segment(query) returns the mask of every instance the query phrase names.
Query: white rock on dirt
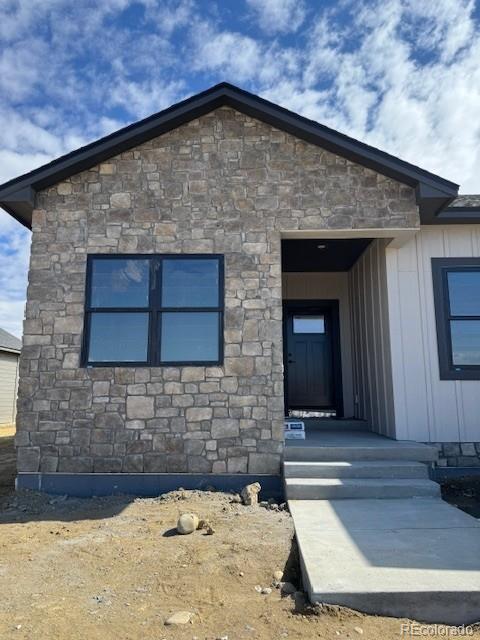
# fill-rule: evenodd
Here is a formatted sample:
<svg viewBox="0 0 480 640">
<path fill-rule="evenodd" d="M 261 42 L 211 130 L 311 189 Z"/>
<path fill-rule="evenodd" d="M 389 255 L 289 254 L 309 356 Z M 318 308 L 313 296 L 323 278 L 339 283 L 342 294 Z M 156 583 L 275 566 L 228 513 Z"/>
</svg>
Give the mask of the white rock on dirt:
<svg viewBox="0 0 480 640">
<path fill-rule="evenodd" d="M 272 588 L 268 587 L 264 587 L 261 589 L 261 593 L 264 595 L 270 595 L 272 592 Z"/>
<path fill-rule="evenodd" d="M 188 611 L 178 611 L 173 614 L 165 620 L 165 625 L 179 625 L 188 624 L 191 619 L 193 614 Z"/>
<path fill-rule="evenodd" d="M 199 524 L 199 520 L 197 515 L 193 513 L 183 513 L 179 518 L 177 522 L 177 529 L 178 533 L 183 535 L 190 534 L 197 529 Z"/>
<path fill-rule="evenodd" d="M 283 571 L 279 570 L 275 570 L 273 574 L 273 579 L 278 582 L 281 582 L 283 579 Z"/>
<path fill-rule="evenodd" d="M 248 506 L 253 505 L 258 505 L 258 495 L 261 489 L 260 483 L 256 482 L 244 487 L 241 492 L 241 497 L 243 501 L 243 504 Z"/>
</svg>

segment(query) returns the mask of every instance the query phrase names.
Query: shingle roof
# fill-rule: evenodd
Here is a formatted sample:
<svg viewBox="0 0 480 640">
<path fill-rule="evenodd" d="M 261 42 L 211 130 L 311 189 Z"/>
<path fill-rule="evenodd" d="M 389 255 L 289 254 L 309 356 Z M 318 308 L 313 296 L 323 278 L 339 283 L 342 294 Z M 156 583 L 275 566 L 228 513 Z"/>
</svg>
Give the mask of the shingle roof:
<svg viewBox="0 0 480 640">
<path fill-rule="evenodd" d="M 21 340 L 4 330 L 4 329 L 0 328 L 0 351 L 4 350 L 11 351 L 20 352 L 22 345 Z"/>
<path fill-rule="evenodd" d="M 480 208 L 480 194 L 470 194 L 468 195 L 460 195 L 456 197 L 454 201 L 450 205 L 450 207 L 470 207 L 468 208 L 476 207 Z"/>
</svg>

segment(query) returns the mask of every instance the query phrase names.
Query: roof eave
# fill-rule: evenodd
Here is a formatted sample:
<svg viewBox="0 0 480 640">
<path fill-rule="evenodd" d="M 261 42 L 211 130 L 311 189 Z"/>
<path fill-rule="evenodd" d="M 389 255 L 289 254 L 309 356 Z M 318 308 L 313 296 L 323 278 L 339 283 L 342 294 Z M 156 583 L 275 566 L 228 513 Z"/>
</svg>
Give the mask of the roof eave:
<svg viewBox="0 0 480 640">
<path fill-rule="evenodd" d="M 20 349 L 9 348 L 1 346 L 0 347 L 0 352 L 12 353 L 13 354 L 20 355 L 21 351 Z"/>
<path fill-rule="evenodd" d="M 459 207 L 455 206 L 453 207 L 448 207 L 441 211 L 436 217 L 435 222 L 438 224 L 480 224 L 480 207 Z"/>
</svg>

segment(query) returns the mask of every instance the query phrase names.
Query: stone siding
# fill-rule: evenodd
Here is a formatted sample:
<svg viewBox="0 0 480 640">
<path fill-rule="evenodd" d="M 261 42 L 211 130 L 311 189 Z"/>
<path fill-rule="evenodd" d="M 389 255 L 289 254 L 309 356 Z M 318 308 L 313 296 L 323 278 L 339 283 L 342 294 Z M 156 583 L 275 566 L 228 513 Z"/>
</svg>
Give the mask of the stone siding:
<svg viewBox="0 0 480 640">
<path fill-rule="evenodd" d="M 460 443 L 430 443 L 437 447 L 439 456 L 438 467 L 480 467 L 480 442 Z"/>
<path fill-rule="evenodd" d="M 388 228 L 418 227 L 419 219 L 412 189 L 228 108 L 221 108 L 39 193 L 33 215 L 33 234 L 18 407 L 18 470 L 22 472 L 126 472 L 279 473 L 283 446 L 283 411 L 281 249 L 280 232 L 286 230 Z M 225 255 L 225 357 L 223 367 L 80 368 L 86 261 L 88 253 L 219 253 Z"/>
</svg>

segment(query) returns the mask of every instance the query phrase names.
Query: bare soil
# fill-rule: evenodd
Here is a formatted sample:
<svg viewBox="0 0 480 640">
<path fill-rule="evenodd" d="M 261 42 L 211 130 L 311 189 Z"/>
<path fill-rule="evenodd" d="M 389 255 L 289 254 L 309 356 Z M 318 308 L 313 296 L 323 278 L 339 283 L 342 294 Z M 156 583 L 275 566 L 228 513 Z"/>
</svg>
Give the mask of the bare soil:
<svg viewBox="0 0 480 640">
<path fill-rule="evenodd" d="M 480 477 L 473 478 L 470 476 L 449 480 L 442 485 L 442 496 L 444 500 L 461 509 L 470 515 L 476 518 L 480 518 Z"/>
<path fill-rule="evenodd" d="M 365 615 L 345 609 L 332 607 L 322 611 L 307 605 L 302 593 L 284 597 L 273 586 L 270 594 L 259 593 L 254 587 L 271 587 L 274 570 L 284 570 L 285 578 L 301 588 L 291 517 L 287 512 L 231 503 L 232 496 L 220 492 L 176 491 L 161 498 L 147 499 L 117 497 L 80 500 L 25 492 L 14 494 L 12 482 L 14 471 L 11 437 L 0 438 L 0 487 L 4 494 L 0 499 L 0 638 L 56 640 L 138 640 L 194 640 L 239 639 L 268 640 L 272 639 L 359 638 L 386 640 L 402 637 L 401 624 L 407 621 Z M 216 532 L 211 536 L 200 530 L 185 536 L 176 535 L 175 525 L 179 514 L 192 511 L 210 521 Z M 166 626 L 165 621 L 173 612 L 187 610 L 193 614 L 191 623 L 181 626 Z M 477 630 L 472 637 L 480 638 Z"/>
</svg>

